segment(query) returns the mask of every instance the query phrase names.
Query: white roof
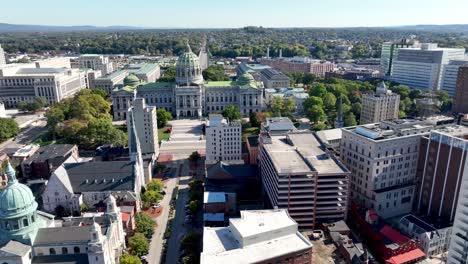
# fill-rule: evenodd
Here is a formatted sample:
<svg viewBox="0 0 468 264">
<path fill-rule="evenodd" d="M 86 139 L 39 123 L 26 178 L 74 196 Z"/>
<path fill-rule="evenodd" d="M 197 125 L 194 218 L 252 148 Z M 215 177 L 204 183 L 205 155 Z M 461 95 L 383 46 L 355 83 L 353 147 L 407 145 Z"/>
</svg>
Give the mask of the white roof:
<svg viewBox="0 0 468 264">
<path fill-rule="evenodd" d="M 285 210 L 261 210 L 257 211 L 241 211 L 242 218 L 230 220 L 231 226 L 227 227 L 204 227 L 203 250 L 200 263 L 205 264 L 217 263 L 230 264 L 257 263 L 295 252 L 304 251 L 312 248 L 312 244 L 298 232 L 297 225 L 289 216 Z M 265 236 L 271 239 L 263 239 L 256 243 L 252 243 L 244 246 L 237 240 L 235 231 L 239 231 L 244 235 L 249 235 L 267 232 Z M 296 225 L 296 228 L 284 230 L 284 227 L 288 228 L 291 223 Z M 283 234 L 274 236 L 278 230 Z M 237 228 L 236 230 L 232 227 L 234 221 Z"/>
<path fill-rule="evenodd" d="M 225 193 L 223 192 L 204 192 L 204 204 L 209 203 L 225 203 L 226 201 Z"/>
<path fill-rule="evenodd" d="M 341 139 L 342 137 L 342 130 L 341 128 L 338 128 L 334 129 L 324 130 L 316 132 L 317 136 L 319 136 L 322 140 L 327 141 Z"/>
</svg>

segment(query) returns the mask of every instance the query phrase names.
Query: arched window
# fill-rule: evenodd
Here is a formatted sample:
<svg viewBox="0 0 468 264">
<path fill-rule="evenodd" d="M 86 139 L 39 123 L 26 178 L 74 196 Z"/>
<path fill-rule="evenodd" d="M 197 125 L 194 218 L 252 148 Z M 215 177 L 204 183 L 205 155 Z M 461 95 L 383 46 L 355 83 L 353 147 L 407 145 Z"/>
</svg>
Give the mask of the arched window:
<svg viewBox="0 0 468 264">
<path fill-rule="evenodd" d="M 27 227 L 29 225 L 28 220 L 29 219 L 25 218 L 23 220 L 23 227 Z"/>
<path fill-rule="evenodd" d="M 54 248 L 50 248 L 49 251 L 50 255 L 56 255 L 56 252 Z"/>
<path fill-rule="evenodd" d="M 62 247 L 62 254 L 68 254 L 68 248 L 64 247 Z"/>
<path fill-rule="evenodd" d="M 80 253 L 80 248 L 78 247 L 74 247 L 74 253 Z"/>
</svg>

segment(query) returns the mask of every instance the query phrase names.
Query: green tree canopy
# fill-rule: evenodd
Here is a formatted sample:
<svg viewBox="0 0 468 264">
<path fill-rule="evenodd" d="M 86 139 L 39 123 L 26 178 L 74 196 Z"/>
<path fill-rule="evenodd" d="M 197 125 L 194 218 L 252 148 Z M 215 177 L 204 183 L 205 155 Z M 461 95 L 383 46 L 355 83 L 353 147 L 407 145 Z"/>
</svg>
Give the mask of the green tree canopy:
<svg viewBox="0 0 468 264">
<path fill-rule="evenodd" d="M 321 83 L 316 83 L 318 84 L 315 84 L 310 88 L 309 93 L 310 96 L 314 96 L 322 98 L 327 93 L 327 89 L 325 85 Z"/>
<path fill-rule="evenodd" d="M 347 126 L 353 126 L 357 125 L 357 122 L 355 116 L 352 112 L 347 112 L 349 113 L 345 114 L 344 121 L 344 125 Z"/>
<path fill-rule="evenodd" d="M 226 107 L 222 113 L 222 115 L 230 121 L 239 120 L 241 117 L 241 113 L 238 107 L 233 105 L 230 105 Z"/>
<path fill-rule="evenodd" d="M 157 126 L 160 128 L 164 127 L 166 125 L 169 120 L 173 118 L 171 113 L 166 110 L 163 108 L 158 108 L 157 111 Z"/>
<path fill-rule="evenodd" d="M 304 109 L 307 117 L 308 117 L 311 122 L 315 122 L 324 121 L 326 120 L 326 116 L 322 106 L 318 105 L 313 105 L 309 107 Z"/>
<path fill-rule="evenodd" d="M 158 202 L 164 197 L 159 192 L 150 190 L 148 190 L 142 194 L 141 195 L 141 199 L 143 204 L 143 208 L 148 208 L 153 204 Z"/>
<path fill-rule="evenodd" d="M 135 215 L 135 218 L 136 232 L 144 234 L 149 239 L 154 232 L 154 228 L 156 224 L 156 221 L 150 216 L 142 212 L 140 212 Z"/>
<path fill-rule="evenodd" d="M 152 179 L 148 184 L 147 182 L 146 188 L 147 190 L 156 191 L 158 192 L 162 190 L 164 186 L 164 184 L 158 179 Z"/>
<path fill-rule="evenodd" d="M 19 127 L 15 120 L 11 118 L 0 118 L 0 140 L 3 141 L 7 139 L 11 138 L 17 135 L 19 131 Z"/>
<path fill-rule="evenodd" d="M 120 264 L 141 264 L 141 260 L 136 256 L 131 255 L 127 254 L 124 254 L 120 259 Z"/>
<path fill-rule="evenodd" d="M 252 127 L 259 127 L 260 125 L 260 123 L 257 115 L 259 114 L 255 112 L 251 112 L 249 116 L 249 120 Z"/>
<path fill-rule="evenodd" d="M 133 254 L 139 257 L 140 257 L 147 254 L 149 249 L 149 244 L 147 239 L 144 234 L 140 233 L 135 233 L 129 240 L 129 247 L 132 253 Z"/>
<path fill-rule="evenodd" d="M 219 65 L 211 65 L 205 70 L 204 70 L 202 74 L 203 74 L 204 80 L 209 81 L 228 81 L 230 77 L 225 74 L 223 66 Z"/>
<path fill-rule="evenodd" d="M 164 70 L 163 76 L 158 80 L 161 82 L 173 82 L 175 81 L 176 73 L 176 68 L 175 66 L 171 66 L 165 69 Z"/>
</svg>

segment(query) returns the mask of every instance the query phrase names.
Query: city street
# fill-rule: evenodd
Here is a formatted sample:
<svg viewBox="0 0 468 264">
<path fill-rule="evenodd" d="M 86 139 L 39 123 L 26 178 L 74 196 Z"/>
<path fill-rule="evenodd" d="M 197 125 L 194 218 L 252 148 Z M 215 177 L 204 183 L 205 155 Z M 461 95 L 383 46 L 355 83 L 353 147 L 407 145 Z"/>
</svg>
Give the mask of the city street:
<svg viewBox="0 0 468 264">
<path fill-rule="evenodd" d="M 168 249 L 165 263 L 170 264 L 177 263 L 179 257 L 180 249 L 180 243 L 183 237 L 187 232 L 188 230 L 186 225 L 184 225 L 185 215 L 185 204 L 189 201 L 188 192 L 188 184 L 191 178 L 188 174 L 189 170 L 188 161 L 184 161 L 182 168 L 182 173 L 180 177 L 179 186 L 179 195 L 176 204 L 176 214 L 173 223 L 172 231 L 171 236 L 168 242 Z"/>
<path fill-rule="evenodd" d="M 25 146 L 38 137 L 43 133 L 46 131 L 46 126 L 45 128 L 47 122 L 44 120 L 38 120 L 40 121 L 33 122 L 27 127 L 20 131 L 16 137 L 8 140 L 0 144 L 0 150 L 4 151 L 5 150 L 14 149 L 18 149 Z"/>
</svg>

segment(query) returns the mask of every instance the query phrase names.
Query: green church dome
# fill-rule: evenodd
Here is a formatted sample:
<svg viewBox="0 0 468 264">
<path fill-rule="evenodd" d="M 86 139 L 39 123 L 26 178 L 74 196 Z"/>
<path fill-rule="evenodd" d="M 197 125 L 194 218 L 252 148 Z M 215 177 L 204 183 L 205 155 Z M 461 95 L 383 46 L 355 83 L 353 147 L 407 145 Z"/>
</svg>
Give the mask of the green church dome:
<svg viewBox="0 0 468 264">
<path fill-rule="evenodd" d="M 140 82 L 139 78 L 136 75 L 132 74 L 131 74 L 126 77 L 125 78 L 123 82 L 124 84 L 124 86 L 135 86 L 139 84 Z"/>
<path fill-rule="evenodd" d="M 21 215 L 28 214 L 36 210 L 38 205 L 29 187 L 25 185 L 18 182 L 15 175 L 15 171 L 9 162 L 5 172 L 8 178 L 8 183 L 3 190 L 0 191 L 0 218 L 6 219 L 9 218 L 14 218 Z"/>
</svg>

